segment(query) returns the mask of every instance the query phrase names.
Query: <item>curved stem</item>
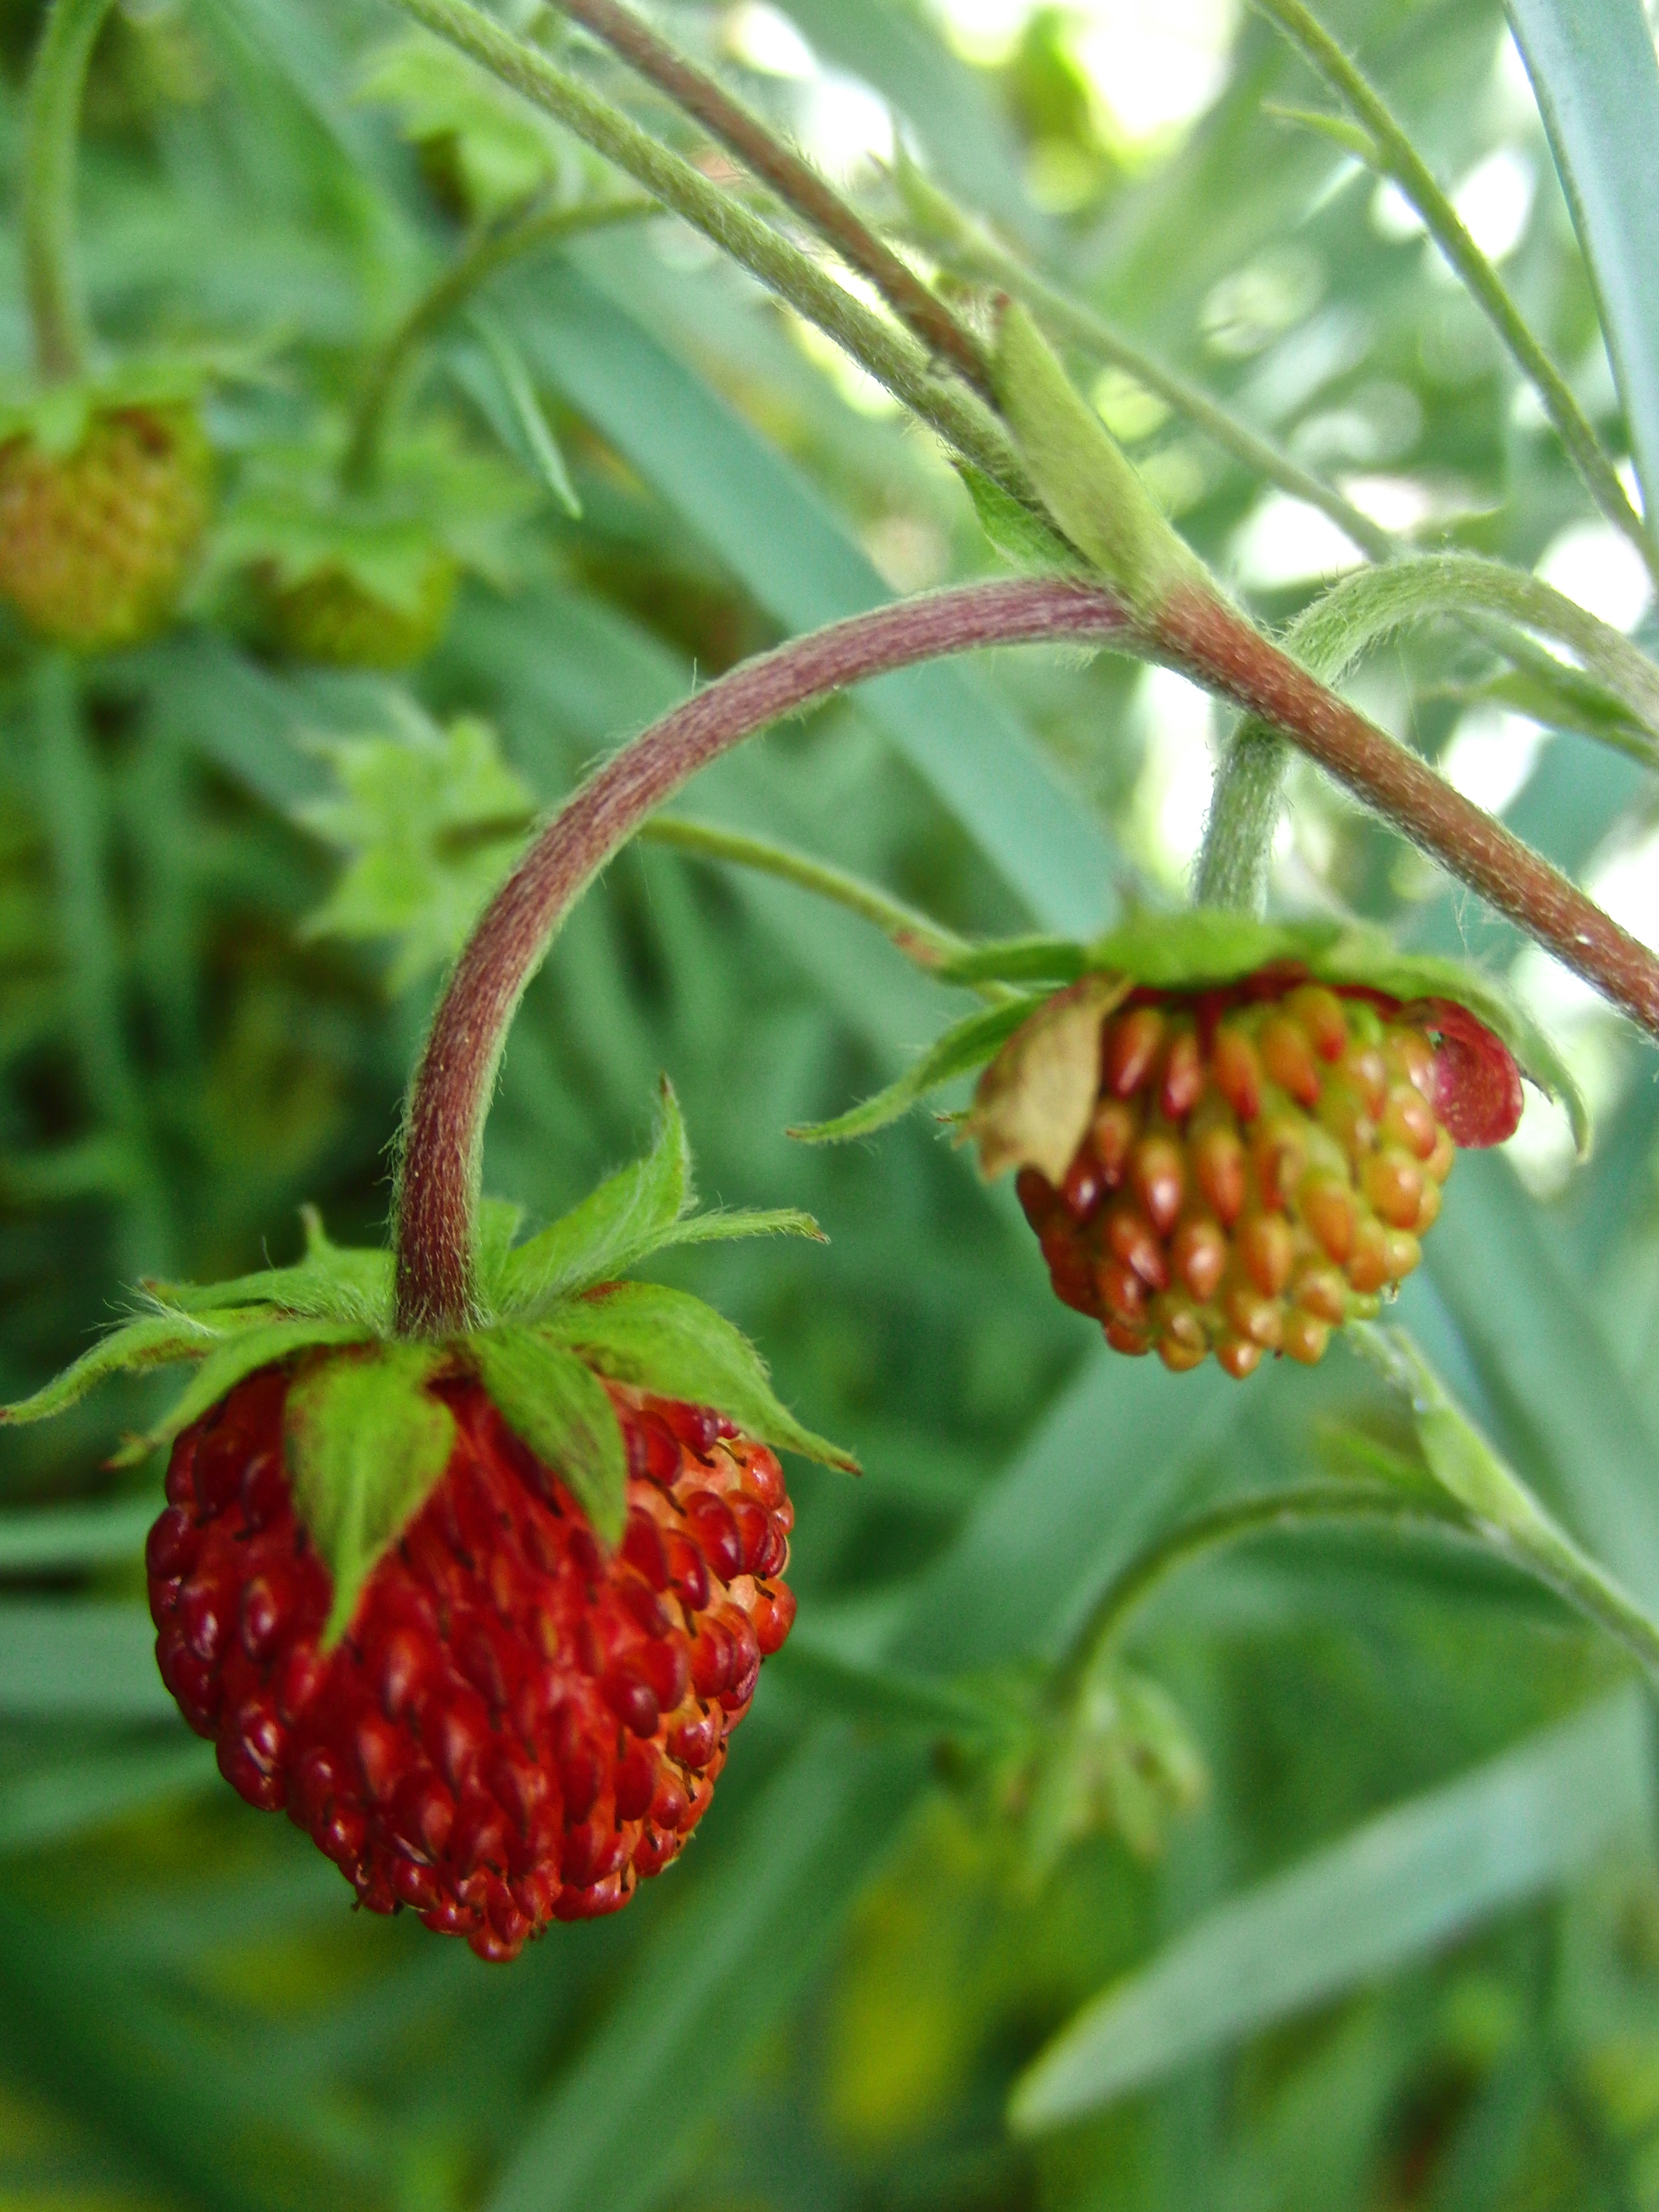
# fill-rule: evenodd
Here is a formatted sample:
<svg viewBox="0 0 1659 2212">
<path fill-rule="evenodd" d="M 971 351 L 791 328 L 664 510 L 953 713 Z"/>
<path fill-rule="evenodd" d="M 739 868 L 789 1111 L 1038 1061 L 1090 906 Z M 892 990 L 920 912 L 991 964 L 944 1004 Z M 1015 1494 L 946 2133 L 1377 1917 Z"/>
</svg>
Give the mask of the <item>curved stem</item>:
<svg viewBox="0 0 1659 2212">
<path fill-rule="evenodd" d="M 1195 903 L 1261 917 L 1267 910 L 1273 845 L 1281 812 L 1285 769 L 1290 750 L 1282 736 L 1248 716 L 1235 731 L 1216 776 L 1208 819 L 1193 883 Z"/>
<path fill-rule="evenodd" d="M 1049 579 L 969 585 L 853 617 L 741 666 L 675 709 L 603 767 L 538 838 L 487 910 L 461 957 L 435 1018 L 406 1110 L 397 1210 L 397 1325 L 403 1334 L 442 1335 L 465 1328 L 472 1315 L 472 1222 L 484 1114 L 510 1018 L 568 906 L 623 842 L 701 767 L 778 718 L 866 678 L 985 645 L 1092 637 L 1175 665 L 1271 724 L 1653 1034 L 1659 1036 L 1659 962 L 1545 861 L 1252 629 L 1239 613 L 1202 588 L 1179 586 L 1150 622 L 1139 622 L 1105 588 L 1077 579 Z"/>
<path fill-rule="evenodd" d="M 369 362 L 355 411 L 351 434 L 341 465 L 341 482 L 361 489 L 374 482 L 390 416 L 404 380 L 419 349 L 495 274 L 515 260 L 591 230 L 640 219 L 659 211 L 657 202 L 641 198 L 602 202 L 586 207 L 535 210 L 477 234 L 416 300 Z"/>
<path fill-rule="evenodd" d="M 465 1329 L 474 1312 L 472 1268 L 473 1218 L 483 1121 L 507 1026 L 524 990 L 570 905 L 616 850 L 702 766 L 782 716 L 872 676 L 989 643 L 1127 634 L 1128 618 L 1119 603 L 1100 587 L 1056 580 L 980 585 L 903 603 L 849 619 L 744 665 L 685 702 L 602 767 L 572 798 L 532 847 L 486 910 L 461 957 L 438 1010 L 410 1093 L 404 1126 L 396 1213 L 396 1324 L 403 1334 L 440 1336 Z"/>
<path fill-rule="evenodd" d="M 21 248 L 37 371 L 44 382 L 67 381 L 83 374 L 88 364 L 89 334 L 75 251 L 75 204 L 80 112 L 87 71 L 96 38 L 113 0 L 52 0 L 31 70 L 27 95 L 21 219 Z"/>
<path fill-rule="evenodd" d="M 988 368 L 975 340 L 944 303 L 821 175 L 779 139 L 765 124 L 714 80 L 672 48 L 619 0 L 554 0 L 562 12 L 611 47 L 624 61 L 665 92 L 682 111 L 701 123 L 842 257 L 872 283 L 895 313 L 932 353 L 953 366 L 985 398 L 992 396 Z"/>
<path fill-rule="evenodd" d="M 532 46 L 514 36 L 469 0 L 394 0 L 402 11 L 459 48 L 629 174 L 662 204 L 690 222 L 831 338 L 962 455 L 1023 504 L 1042 512 L 1022 463 L 996 415 L 960 379 L 936 374 L 928 356 L 909 334 L 870 308 L 799 248 Z"/>
<path fill-rule="evenodd" d="M 1072 1641 L 1063 1662 L 1060 1687 L 1073 1689 L 1121 1640 L 1133 1613 L 1187 1564 L 1257 1534 L 1324 1525 L 1367 1523 L 1389 1526 L 1406 1533 L 1470 1542 L 1476 1540 L 1461 1522 L 1395 1490 L 1334 1481 L 1318 1481 L 1231 1498 L 1195 1516 L 1145 1547 L 1118 1572 L 1102 1591 Z"/>
<path fill-rule="evenodd" d="M 1539 396 L 1565 449 L 1601 514 L 1636 546 L 1656 580 L 1659 580 L 1659 551 L 1627 497 L 1607 455 L 1559 372 L 1534 335 L 1489 259 L 1482 252 L 1382 96 L 1302 0 L 1251 0 L 1259 11 L 1274 23 L 1352 110 L 1372 139 L 1377 167 L 1399 186 Z"/>
<path fill-rule="evenodd" d="M 1653 1036 L 1659 1036 L 1659 960 L 1553 868 L 1407 748 L 1389 738 L 1213 593 L 1184 585 L 1172 592 L 1150 628 L 1159 656 L 1280 732 L 1620 1008 Z"/>
</svg>

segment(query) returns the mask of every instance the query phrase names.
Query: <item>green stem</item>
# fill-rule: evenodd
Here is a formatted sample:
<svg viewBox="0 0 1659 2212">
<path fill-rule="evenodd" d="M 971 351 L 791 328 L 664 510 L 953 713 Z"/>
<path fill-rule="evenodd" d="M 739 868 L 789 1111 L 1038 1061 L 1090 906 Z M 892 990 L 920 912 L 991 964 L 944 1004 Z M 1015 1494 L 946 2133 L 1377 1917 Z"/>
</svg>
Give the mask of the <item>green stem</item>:
<svg viewBox="0 0 1659 2212">
<path fill-rule="evenodd" d="M 1345 1482 L 1319 1481 L 1230 1499 L 1195 1516 L 1143 1549 L 1115 1575 L 1098 1596 L 1069 1647 L 1063 1663 L 1060 1688 L 1073 1689 L 1121 1643 L 1132 1615 L 1188 1563 L 1259 1534 L 1341 1523 L 1382 1525 L 1408 1534 L 1468 1539 L 1463 1523 L 1397 1491 Z"/>
<path fill-rule="evenodd" d="M 675 815 L 658 814 L 641 824 L 635 839 L 659 844 L 773 876 L 832 902 L 874 924 L 908 957 L 927 969 L 964 955 L 971 949 L 968 941 L 860 878 L 799 851 L 704 822 Z"/>
<path fill-rule="evenodd" d="M 589 231 L 643 218 L 659 211 L 656 201 L 642 198 L 615 199 L 583 207 L 533 210 L 479 233 L 416 300 L 369 362 L 355 413 L 352 432 L 341 467 L 342 483 L 362 489 L 372 483 L 376 474 L 387 427 L 402 385 L 419 349 L 495 275 L 513 262 Z"/>
<path fill-rule="evenodd" d="M 1282 809 L 1284 781 L 1291 750 L 1285 740 L 1257 720 L 1246 717 L 1235 731 L 1216 777 L 1210 811 L 1194 882 L 1194 896 L 1197 904 L 1259 916 L 1267 910 L 1273 845 Z"/>
<path fill-rule="evenodd" d="M 685 161 L 644 133 L 623 112 L 466 0 L 394 0 L 402 11 L 459 48 L 623 169 L 665 206 L 690 222 L 831 338 L 963 456 L 1024 504 L 1042 511 L 1012 442 L 993 411 L 957 379 L 938 375 L 925 349 L 905 331 L 866 306 L 816 261 Z"/>
<path fill-rule="evenodd" d="M 52 0 L 32 68 L 27 93 L 21 218 L 21 249 L 37 369 L 44 382 L 65 382 L 83 374 L 88 362 L 89 331 L 75 250 L 75 203 L 81 103 L 91 52 L 112 0 Z"/>
<path fill-rule="evenodd" d="M 1608 457 L 1559 372 L 1534 335 L 1496 270 L 1480 248 L 1382 97 L 1301 0 L 1251 0 L 1251 4 L 1277 26 L 1356 116 L 1373 140 L 1376 167 L 1396 184 L 1423 220 L 1431 235 L 1538 393 L 1565 449 L 1601 513 L 1635 545 L 1659 582 L 1659 550 L 1626 495 Z"/>
</svg>

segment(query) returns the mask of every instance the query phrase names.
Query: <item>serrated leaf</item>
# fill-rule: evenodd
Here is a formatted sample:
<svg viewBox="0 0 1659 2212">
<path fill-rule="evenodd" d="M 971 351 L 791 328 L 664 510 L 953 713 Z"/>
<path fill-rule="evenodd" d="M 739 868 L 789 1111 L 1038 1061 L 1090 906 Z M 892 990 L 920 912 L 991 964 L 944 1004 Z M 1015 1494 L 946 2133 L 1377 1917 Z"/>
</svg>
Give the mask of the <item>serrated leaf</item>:
<svg viewBox="0 0 1659 2212">
<path fill-rule="evenodd" d="M 1033 1010 L 1036 1000 L 1024 999 L 976 1012 L 946 1031 L 921 1059 L 892 1085 L 836 1119 L 821 1123 L 792 1127 L 787 1134 L 806 1143 L 840 1142 L 872 1133 L 900 1118 L 929 1092 L 957 1077 L 983 1066 Z"/>
<path fill-rule="evenodd" d="M 29 1397 L 0 1409 L 0 1423 L 21 1424 L 49 1419 L 73 1406 L 107 1377 L 123 1372 L 139 1372 L 181 1361 L 207 1358 L 227 1337 L 259 1327 L 260 1314 L 214 1310 L 187 1315 L 173 1312 L 141 1316 L 117 1328 L 46 1385 Z"/>
<path fill-rule="evenodd" d="M 333 1577 L 333 1601 L 324 1638 L 325 1649 L 338 1642 L 353 1619 L 364 1584 L 379 1559 L 418 1510 L 445 1470 L 457 1431 L 453 1414 L 423 1387 L 450 1356 L 441 1347 L 392 1342 L 362 1353 L 321 1359 L 297 1378 L 289 1391 L 285 1409 L 286 1451 L 295 1506 Z"/>
<path fill-rule="evenodd" d="M 600 1373 L 663 1395 L 714 1407 L 763 1442 L 856 1474 L 858 1463 L 840 1449 L 803 1427 L 776 1399 L 762 1356 L 735 1327 L 708 1306 L 686 1293 L 651 1284 L 619 1282 L 558 1308 L 542 1325 L 550 1335 L 578 1351 Z"/>
<path fill-rule="evenodd" d="M 1133 987 L 1121 975 L 1091 974 L 1044 1000 L 1005 1044 L 981 1077 L 964 1132 L 979 1144 L 981 1171 L 988 1180 L 1029 1162 L 1038 1167 L 1051 1183 L 1060 1183 L 1087 1129 L 1100 1092 L 1100 1025 Z"/>
<path fill-rule="evenodd" d="M 1212 591 L 1202 565 L 1166 520 L 1097 414 L 1075 389 L 1033 319 L 1018 303 L 1010 302 L 1001 315 L 994 373 L 998 399 L 1038 491 L 1065 535 L 1138 611 L 1146 615 L 1160 606 L 1176 584 L 1190 580 Z"/>
<path fill-rule="evenodd" d="M 627 1455 L 621 1428 L 609 1395 L 593 1371 L 570 1349 L 535 1328 L 510 1327 L 480 1333 L 466 1340 L 465 1351 L 475 1362 L 489 1395 L 515 1435 L 566 1484 L 605 1544 L 613 1547 L 621 1539 L 627 1516 Z"/>
<path fill-rule="evenodd" d="M 306 934 L 361 940 L 391 939 L 398 947 L 387 982 L 395 992 L 455 957 L 482 908 L 507 872 L 535 812 L 529 788 L 502 759 L 494 730 L 476 717 L 459 717 L 441 732 L 413 716 L 404 734 L 397 737 L 312 738 L 307 748 L 331 764 L 339 794 L 307 802 L 295 811 L 303 826 L 350 857 L 326 901 L 306 919 Z"/>
<path fill-rule="evenodd" d="M 500 1256 L 491 1271 L 485 1273 L 480 1254 L 480 1281 L 484 1297 L 493 1310 L 505 1316 L 530 1319 L 562 1297 L 616 1275 L 659 1245 L 693 1200 L 690 1161 L 684 1121 L 672 1085 L 664 1079 L 653 1147 L 646 1158 L 614 1175 L 565 1216 L 526 1243 Z"/>
<path fill-rule="evenodd" d="M 331 1322 L 307 1317 L 282 1317 L 260 1321 L 256 1314 L 255 1325 L 213 1350 L 161 1421 L 141 1437 L 133 1438 L 112 1457 L 111 1466 L 131 1466 L 167 1443 L 212 1407 L 239 1382 L 265 1366 L 314 1346 L 343 1346 L 374 1341 L 374 1332 L 356 1321 Z"/>
</svg>

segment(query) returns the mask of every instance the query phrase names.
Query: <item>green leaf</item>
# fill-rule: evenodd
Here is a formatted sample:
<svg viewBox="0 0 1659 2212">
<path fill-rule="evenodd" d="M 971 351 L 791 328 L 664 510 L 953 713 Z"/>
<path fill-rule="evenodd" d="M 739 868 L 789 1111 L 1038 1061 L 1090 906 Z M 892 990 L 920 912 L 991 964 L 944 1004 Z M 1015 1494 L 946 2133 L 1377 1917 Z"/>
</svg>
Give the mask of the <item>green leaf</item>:
<svg viewBox="0 0 1659 2212">
<path fill-rule="evenodd" d="M 481 1267 L 481 1287 L 487 1304 L 501 1315 L 530 1319 L 574 1291 L 616 1276 L 663 1243 L 693 1200 L 690 1158 L 684 1121 L 672 1086 L 664 1078 L 653 1148 L 646 1158 L 614 1175 L 565 1216 L 522 1245 L 498 1256 L 488 1273 Z"/>
<path fill-rule="evenodd" d="M 1651 155 L 1659 139 L 1659 71 L 1652 34 L 1638 0 L 1507 0 L 1508 13 L 1530 76 L 1601 310 L 1601 318 L 1650 518 L 1659 502 L 1659 198 L 1655 192 Z"/>
<path fill-rule="evenodd" d="M 1094 409 L 1078 393 L 1030 314 L 1015 302 L 1003 309 L 995 370 L 998 398 L 1038 489 L 1066 535 L 1142 615 L 1157 610 L 1177 584 L 1188 583 L 1209 593 L 1214 590 L 1202 565 L 1166 520 Z"/>
<path fill-rule="evenodd" d="M 180 1741 L 170 1737 L 152 1745 L 116 1748 L 55 1761 L 48 1770 L 9 1783 L 0 1795 L 0 1852 L 36 1850 L 45 1845 L 58 1845 L 113 1820 L 174 1797 L 221 1788 L 212 1746 L 191 1740 Z"/>
<path fill-rule="evenodd" d="M 568 517 L 580 521 L 583 510 L 561 447 L 544 410 L 527 368 L 516 344 L 494 318 L 475 307 L 468 319 L 482 343 L 507 411 L 507 422 L 548 491 Z M 515 441 L 510 434 L 506 441 L 511 449 Z"/>
<path fill-rule="evenodd" d="M 143 1551 L 147 1533 L 161 1509 L 157 1498 L 145 1496 L 93 1504 L 66 1505 L 35 1510 L 11 1510 L 0 1515 L 0 1574 L 74 1571 L 134 1558 Z"/>
<path fill-rule="evenodd" d="M 1022 999 L 974 1013 L 946 1031 L 921 1059 L 885 1090 L 830 1121 L 793 1127 L 787 1133 L 801 1141 L 810 1143 L 837 1142 L 867 1134 L 902 1117 L 927 1093 L 958 1076 L 976 1070 L 991 1060 L 1039 1002 L 1034 999 Z"/>
<path fill-rule="evenodd" d="M 447 1465 L 457 1428 L 451 1410 L 423 1388 L 449 1356 L 440 1347 L 391 1342 L 359 1355 L 324 1358 L 300 1375 L 288 1394 L 285 1412 L 287 1455 L 297 1509 L 331 1574 L 335 1592 L 324 1644 L 335 1644 L 351 1625 L 364 1583 L 379 1559 L 423 1504 Z"/>
<path fill-rule="evenodd" d="M 482 217 L 507 214 L 555 177 L 569 152 L 553 125 L 465 55 L 427 33 L 417 31 L 391 38 L 371 52 L 359 82 L 359 98 L 388 106 L 396 113 L 402 136 L 417 143 L 434 143 L 452 150 L 470 206 Z"/>
<path fill-rule="evenodd" d="M 0 1423 L 20 1424 L 49 1419 L 73 1406 L 106 1378 L 119 1373 L 138 1372 L 180 1361 L 207 1358 L 226 1337 L 260 1327 L 262 1315 L 209 1309 L 188 1316 L 172 1312 L 138 1317 L 116 1328 L 52 1382 L 29 1397 L 0 1410 Z"/>
<path fill-rule="evenodd" d="M 520 1439 L 566 1484 L 605 1544 L 612 1547 L 620 1540 L 627 1517 L 627 1457 L 622 1431 L 611 1399 L 592 1369 L 571 1351 L 535 1329 L 511 1327 L 478 1333 L 465 1343 L 493 1402 Z"/>
<path fill-rule="evenodd" d="M 349 856 L 347 866 L 324 904 L 307 918 L 306 934 L 362 940 L 390 939 L 398 946 L 388 983 L 397 992 L 454 958 L 487 901 L 507 873 L 535 813 L 532 793 L 501 758 L 495 731 L 477 718 L 459 717 L 441 732 L 411 709 L 404 732 L 398 737 L 349 738 L 314 738 L 309 748 L 331 766 L 340 796 L 307 802 L 295 811 L 303 826 Z"/>
<path fill-rule="evenodd" d="M 1563 1881 L 1593 1862 L 1614 1840 L 1643 1835 L 1653 1818 L 1652 1786 L 1644 1724 L 1634 1694 L 1626 1690 L 1456 1782 L 1397 1807 L 1301 1864 L 1224 1904 L 1179 1937 L 1148 1966 L 1105 1991 L 1061 2032 L 1017 2082 L 1009 2112 L 1017 2131 L 1033 2136 L 1069 2124 L 1174 2069 L 1431 1952 L 1478 1920 Z"/>
<path fill-rule="evenodd" d="M 155 1629 L 143 1606 L 14 1599 L 0 1604 L 0 1718 L 62 1722 L 77 1718 L 129 1722 L 167 1719 L 175 1712 L 172 1699 L 155 1668 Z"/>
<path fill-rule="evenodd" d="M 654 1284 L 620 1283 L 562 1306 L 542 1324 L 550 1334 L 575 1348 L 599 1372 L 665 1396 L 712 1407 L 762 1442 L 856 1474 L 858 1463 L 837 1447 L 802 1427 L 775 1397 L 763 1359 L 740 1332 L 708 1305 L 686 1293 Z"/>
<path fill-rule="evenodd" d="M 373 1340 L 374 1333 L 360 1322 L 315 1320 L 307 1317 L 262 1319 L 254 1315 L 255 1326 L 213 1350 L 161 1422 L 113 1455 L 109 1463 L 118 1468 L 136 1464 L 168 1443 L 207 1412 L 240 1382 L 263 1368 L 313 1347 L 347 1346 Z"/>
</svg>

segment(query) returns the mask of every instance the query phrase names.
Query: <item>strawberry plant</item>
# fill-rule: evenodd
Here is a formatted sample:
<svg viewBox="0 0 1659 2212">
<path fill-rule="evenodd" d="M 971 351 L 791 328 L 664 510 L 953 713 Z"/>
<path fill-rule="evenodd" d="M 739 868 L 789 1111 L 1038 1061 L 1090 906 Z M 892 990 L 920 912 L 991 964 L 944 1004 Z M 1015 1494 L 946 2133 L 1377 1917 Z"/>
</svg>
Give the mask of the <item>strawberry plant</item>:
<svg viewBox="0 0 1659 2212">
<path fill-rule="evenodd" d="M 1647 779 L 1659 757 L 1651 143 L 1659 64 L 1638 2 L 1260 0 L 1212 9 L 513 0 L 27 0 L 2 26 L 17 258 L 0 413 L 0 2194 L 9 2202 L 363 2206 L 1643 2204 L 1653 2192 L 1652 1681 L 1659 1673 L 1654 1042 L 1659 1033 Z"/>
</svg>

